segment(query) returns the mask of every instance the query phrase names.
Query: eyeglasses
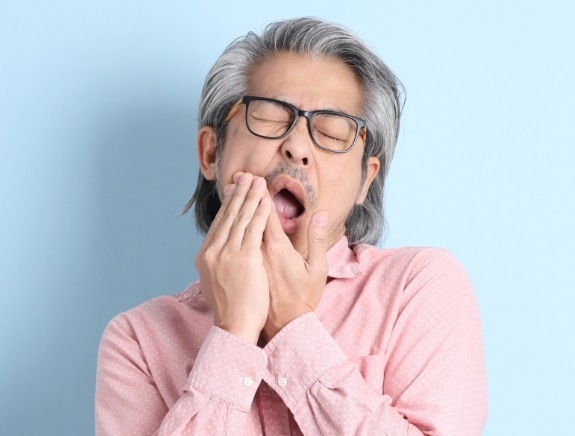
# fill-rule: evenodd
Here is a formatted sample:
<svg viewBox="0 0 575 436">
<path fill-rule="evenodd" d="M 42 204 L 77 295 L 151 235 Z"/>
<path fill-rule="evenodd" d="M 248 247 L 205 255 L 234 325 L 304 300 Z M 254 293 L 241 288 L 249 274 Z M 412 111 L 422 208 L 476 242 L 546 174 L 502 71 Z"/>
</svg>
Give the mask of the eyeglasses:
<svg viewBox="0 0 575 436">
<path fill-rule="evenodd" d="M 322 150 L 337 153 L 345 153 L 352 149 L 361 131 L 363 136 L 366 124 L 365 120 L 340 112 L 328 110 L 304 111 L 286 102 L 270 98 L 250 96 L 244 96 L 241 101 L 246 107 L 246 125 L 249 131 L 256 136 L 268 139 L 279 139 L 288 135 L 294 127 L 299 117 L 304 115 L 308 120 L 308 127 L 310 135 L 315 145 Z"/>
</svg>

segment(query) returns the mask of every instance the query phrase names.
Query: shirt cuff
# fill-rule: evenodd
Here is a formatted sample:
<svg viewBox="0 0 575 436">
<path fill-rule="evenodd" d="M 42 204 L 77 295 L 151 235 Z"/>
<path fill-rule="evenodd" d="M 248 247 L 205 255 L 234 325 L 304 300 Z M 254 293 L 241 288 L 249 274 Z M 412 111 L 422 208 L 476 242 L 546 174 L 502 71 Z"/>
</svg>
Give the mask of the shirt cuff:
<svg viewBox="0 0 575 436">
<path fill-rule="evenodd" d="M 245 342 L 233 335 L 217 327 L 213 326 L 201 347 L 188 380 L 187 390 L 193 388 L 221 399 L 226 402 L 231 403 L 246 411 L 250 408 L 266 367 L 267 359 L 265 352 L 256 346 Z"/>
<path fill-rule="evenodd" d="M 264 348 L 268 359 L 268 369 L 263 378 L 276 392 L 290 409 L 294 406 L 303 395 L 318 379 L 326 371 L 347 358 L 339 346 L 326 330 L 314 313 L 310 312 L 297 318 L 282 329 Z"/>
</svg>

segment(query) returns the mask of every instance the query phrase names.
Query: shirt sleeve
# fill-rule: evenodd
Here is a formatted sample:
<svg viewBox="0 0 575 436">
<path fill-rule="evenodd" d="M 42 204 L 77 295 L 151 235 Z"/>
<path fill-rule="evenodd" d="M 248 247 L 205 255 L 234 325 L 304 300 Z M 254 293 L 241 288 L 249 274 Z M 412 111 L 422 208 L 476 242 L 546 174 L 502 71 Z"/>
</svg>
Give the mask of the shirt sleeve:
<svg viewBox="0 0 575 436">
<path fill-rule="evenodd" d="M 235 435 L 241 433 L 245 423 L 245 419 L 266 366 L 266 357 L 264 352 L 256 346 L 247 343 L 216 327 L 212 327 L 201 348 L 179 400 L 169 410 L 155 384 L 146 364 L 135 334 L 127 330 L 116 320 L 112 320 L 103 335 L 99 351 L 96 392 L 96 435 L 141 435 L 148 434 L 169 435 L 202 434 Z"/>
<path fill-rule="evenodd" d="M 383 390 L 379 391 L 368 385 L 353 362 L 347 358 L 314 313 L 303 315 L 289 324 L 272 339 L 265 349 L 268 354 L 268 372 L 263 378 L 275 390 L 292 412 L 303 433 L 311 435 L 335 434 L 388 435 L 480 435 L 486 418 L 486 385 L 481 332 L 475 298 L 470 284 L 461 267 L 448 252 L 442 250 L 424 258 L 406 284 L 386 355 Z"/>
</svg>

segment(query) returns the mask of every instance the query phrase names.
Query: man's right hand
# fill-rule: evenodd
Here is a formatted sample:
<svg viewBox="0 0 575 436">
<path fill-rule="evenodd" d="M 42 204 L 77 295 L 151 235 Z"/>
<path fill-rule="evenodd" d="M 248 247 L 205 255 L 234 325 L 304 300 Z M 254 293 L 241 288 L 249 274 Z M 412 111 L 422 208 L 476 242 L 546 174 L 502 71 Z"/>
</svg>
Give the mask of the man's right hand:
<svg viewBox="0 0 575 436">
<path fill-rule="evenodd" d="M 269 307 L 269 287 L 261 249 L 263 234 L 272 206 L 265 180 L 247 173 L 239 172 L 233 176 L 233 183 L 224 187 L 224 197 L 222 205 L 207 234 L 195 261 L 196 267 L 199 273 L 202 293 L 213 312 L 215 325 L 248 342 L 256 344 L 267 319 Z"/>
</svg>

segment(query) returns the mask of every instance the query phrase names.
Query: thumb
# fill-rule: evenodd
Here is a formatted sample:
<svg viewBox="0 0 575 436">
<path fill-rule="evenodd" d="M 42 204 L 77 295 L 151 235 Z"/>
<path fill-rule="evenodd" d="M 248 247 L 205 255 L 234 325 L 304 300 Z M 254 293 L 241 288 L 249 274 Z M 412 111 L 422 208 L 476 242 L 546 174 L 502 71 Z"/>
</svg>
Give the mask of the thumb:
<svg viewBox="0 0 575 436">
<path fill-rule="evenodd" d="M 326 256 L 327 246 L 327 236 L 328 214 L 327 210 L 318 210 L 312 217 L 308 230 L 308 253 L 307 260 L 310 265 L 314 269 L 318 267 L 327 269 L 327 260 Z"/>
</svg>

